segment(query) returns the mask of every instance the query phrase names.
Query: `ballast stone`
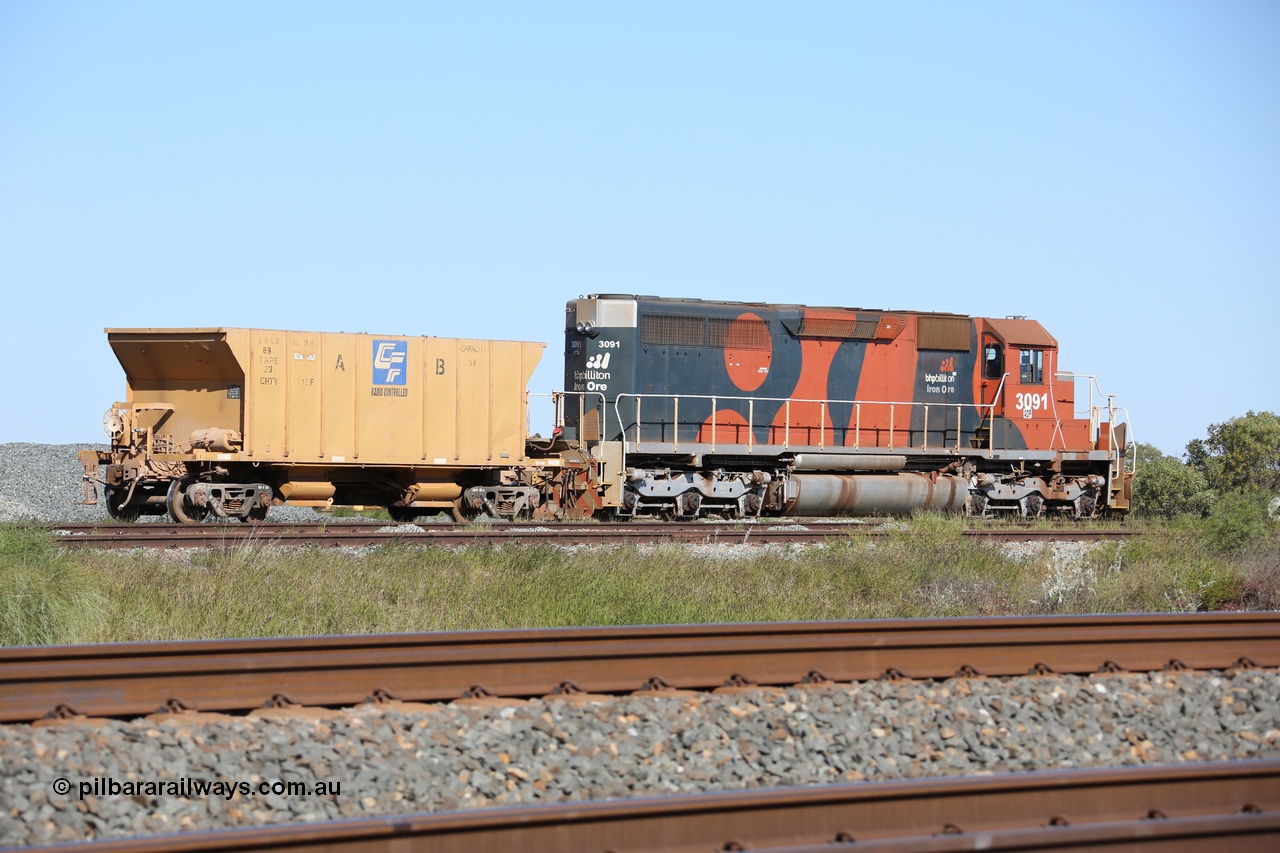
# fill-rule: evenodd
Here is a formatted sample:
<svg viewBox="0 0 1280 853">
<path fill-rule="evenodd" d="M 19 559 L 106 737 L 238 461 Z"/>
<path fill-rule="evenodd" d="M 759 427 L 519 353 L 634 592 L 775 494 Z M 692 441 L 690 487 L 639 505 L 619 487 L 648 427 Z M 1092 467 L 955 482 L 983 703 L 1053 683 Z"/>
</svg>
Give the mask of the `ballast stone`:
<svg viewBox="0 0 1280 853">
<path fill-rule="evenodd" d="M 248 826 L 497 805 L 840 782 L 1099 766 L 1254 758 L 1280 755 L 1280 675 L 1272 669 L 1225 673 L 1159 673 L 821 685 L 777 691 L 669 696 L 658 693 L 579 703 L 543 699 L 508 707 L 434 706 L 431 714 L 362 706 L 326 720 L 238 718 L 195 724 L 175 719 L 42 727 L 0 725 L 0 844 L 20 845 L 234 826 Z M 264 781 L 339 782 L 342 795 L 218 797 L 76 796 L 79 782 L 100 777 L 143 780 L 197 778 L 258 784 Z M 58 796 L 49 786 L 58 777 L 74 783 L 71 796 Z"/>
</svg>

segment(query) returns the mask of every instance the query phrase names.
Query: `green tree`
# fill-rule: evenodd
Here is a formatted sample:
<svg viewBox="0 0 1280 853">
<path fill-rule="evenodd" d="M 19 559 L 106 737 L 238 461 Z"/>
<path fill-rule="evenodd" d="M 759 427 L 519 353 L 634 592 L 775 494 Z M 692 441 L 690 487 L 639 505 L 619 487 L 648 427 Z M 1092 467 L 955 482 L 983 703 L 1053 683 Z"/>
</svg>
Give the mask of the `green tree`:
<svg viewBox="0 0 1280 853">
<path fill-rule="evenodd" d="M 1136 442 L 1130 446 L 1128 451 L 1130 456 L 1135 460 L 1137 467 L 1140 470 L 1148 464 L 1163 458 L 1170 458 L 1154 445 Z"/>
<path fill-rule="evenodd" d="M 1175 457 L 1160 455 L 1139 463 L 1132 485 L 1134 510 L 1140 514 L 1152 517 L 1172 519 L 1184 514 L 1202 516 L 1208 513 L 1213 502 L 1213 496 L 1203 475 L 1195 469 L 1184 464 Z"/>
<path fill-rule="evenodd" d="M 1187 445 L 1187 458 L 1191 467 L 1203 474 L 1210 488 L 1220 492 L 1258 489 L 1274 494 L 1280 491 L 1280 417 L 1269 411 L 1249 413 L 1209 427 L 1207 439 L 1195 439 Z"/>
</svg>

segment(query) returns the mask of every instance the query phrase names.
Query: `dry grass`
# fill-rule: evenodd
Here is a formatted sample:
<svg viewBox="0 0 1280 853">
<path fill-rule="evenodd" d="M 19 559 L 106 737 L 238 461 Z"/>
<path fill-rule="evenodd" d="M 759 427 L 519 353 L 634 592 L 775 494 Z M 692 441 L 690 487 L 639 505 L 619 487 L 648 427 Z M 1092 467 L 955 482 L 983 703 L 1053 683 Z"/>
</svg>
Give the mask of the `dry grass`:
<svg viewBox="0 0 1280 853">
<path fill-rule="evenodd" d="M 960 521 L 925 515 L 912 520 L 911 530 L 870 542 L 855 538 L 833 540 L 824 548 L 669 547 L 519 547 L 450 549 L 391 546 L 361 554 L 323 549 L 277 548 L 261 544 L 224 550 L 177 553 L 60 552 L 46 543 L 14 566 L 4 555 L 5 613 L 53 614 L 29 617 L 23 624 L 48 624 L 44 632 L 4 627 L 6 643 L 146 640 L 424 631 L 518 627 L 840 619 L 1265 608 L 1280 607 L 1280 551 L 1275 534 L 1233 555 L 1213 551 L 1189 528 L 1156 528 L 1142 538 L 1065 553 L 1047 546 L 1016 551 L 965 540 Z M 44 593 L 33 593 L 33 578 L 45 578 Z"/>
</svg>

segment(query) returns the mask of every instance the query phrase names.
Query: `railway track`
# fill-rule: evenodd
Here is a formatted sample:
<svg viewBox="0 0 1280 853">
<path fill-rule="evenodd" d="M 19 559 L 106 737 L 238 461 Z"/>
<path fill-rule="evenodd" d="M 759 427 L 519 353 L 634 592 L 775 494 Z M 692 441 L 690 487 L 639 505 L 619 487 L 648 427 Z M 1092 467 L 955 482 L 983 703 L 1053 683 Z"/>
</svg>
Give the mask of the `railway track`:
<svg viewBox="0 0 1280 853">
<path fill-rule="evenodd" d="M 1063 673 L 1280 667 L 1280 614 L 1270 612 L 990 618 L 546 629 L 0 648 L 0 722 L 32 721 L 55 712 L 95 716 L 143 715 L 165 707 L 213 711 L 246 711 L 272 702 L 329 706 L 358 704 L 378 695 L 412 701 L 447 701 L 474 694 L 529 698 L 571 689 L 594 693 L 622 693 L 644 689 L 712 689 L 726 684 L 789 685 L 819 681 L 849 682 L 886 678 L 913 679 Z"/>
<path fill-rule="evenodd" d="M 0 649 L 0 719 L 12 725 L 52 714 L 133 717 L 157 710 L 243 711 L 265 705 L 348 706 L 370 698 L 435 701 L 480 695 L 515 698 L 577 692 L 619 694 L 738 685 L 727 689 L 858 681 L 1130 672 L 1272 668 L 1280 666 L 1280 613 L 1060 617 L 566 629 Z M 485 851 L 827 850 L 853 841 L 857 850 L 1073 849 L 1271 850 L 1280 842 L 1280 760 L 1257 760 L 881 782 L 479 809 L 261 828 L 228 829 L 93 842 L 89 850 Z M 83 843 L 41 849 L 86 850 Z"/>
<path fill-rule="evenodd" d="M 94 851 L 98 853 L 181 851 L 279 851 L 480 853 L 517 850 L 527 853 L 564 853 L 765 850 L 819 853 L 832 850 L 909 851 L 1123 849 L 1271 852 L 1280 841 L 1280 760 L 1179 767 L 1013 774 L 982 778 L 842 785 L 575 804 L 483 809 L 267 828 L 222 830 L 38 848 L 47 851 Z"/>
<path fill-rule="evenodd" d="M 299 545 L 329 547 L 360 547 L 398 543 L 445 546 L 523 544 L 591 545 L 596 544 L 734 544 L 747 545 L 820 543 L 835 538 L 889 536 L 889 531 L 877 525 L 823 521 L 773 521 L 753 523 L 605 523 L 584 525 L 466 524 L 444 523 L 405 524 L 338 523 L 296 524 L 173 524 L 41 525 L 60 537 L 61 546 L 72 548 L 187 548 L 234 547 L 249 544 Z M 1077 527 L 1050 530 L 1011 527 L 967 528 L 966 537 L 995 542 L 1117 541 L 1135 535 L 1131 530 Z"/>
</svg>

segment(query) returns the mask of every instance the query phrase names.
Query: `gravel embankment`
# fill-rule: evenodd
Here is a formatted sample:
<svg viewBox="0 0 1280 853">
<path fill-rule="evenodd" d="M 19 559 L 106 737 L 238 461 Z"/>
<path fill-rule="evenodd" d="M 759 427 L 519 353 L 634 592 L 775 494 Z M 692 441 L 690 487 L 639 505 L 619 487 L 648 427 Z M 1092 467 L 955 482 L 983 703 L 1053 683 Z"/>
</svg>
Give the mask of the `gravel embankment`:
<svg viewBox="0 0 1280 853">
<path fill-rule="evenodd" d="M 107 518 L 103 503 L 93 506 L 77 505 L 82 499 L 81 484 L 84 470 L 76 455 L 79 449 L 106 450 L 106 445 L 79 444 L 57 445 L 22 443 L 0 444 L 0 521 L 63 521 L 71 523 L 93 523 Z"/>
<path fill-rule="evenodd" d="M 38 522 L 93 523 L 108 520 L 99 486 L 99 503 L 89 506 L 80 505 L 84 470 L 76 454 L 79 449 L 106 450 L 106 445 L 82 444 L 64 444 L 0 443 L 0 522 Z M 327 518 L 306 507 L 272 507 L 267 520 L 275 522 L 300 522 L 323 520 Z M 171 522 L 167 516 L 142 516 L 141 522 Z"/>
<path fill-rule="evenodd" d="M 583 704 L 560 698 L 499 707 L 422 706 L 424 713 L 362 706 L 325 719 L 222 718 L 212 723 L 175 718 L 38 727 L 0 725 L 0 843 L 13 845 L 472 807 L 772 786 L 1082 767 L 1277 757 L 1280 753 L 1280 674 L 1272 669 L 1223 673 L 1160 673 L 865 684 L 665 697 L 631 696 Z M 192 780 L 224 783 L 231 792 L 195 793 Z M 272 792 L 278 782 L 304 783 L 307 794 Z M 321 782 L 339 788 L 318 796 L 313 786 Z M 70 793 L 58 794 L 59 778 L 69 782 Z"/>
</svg>

